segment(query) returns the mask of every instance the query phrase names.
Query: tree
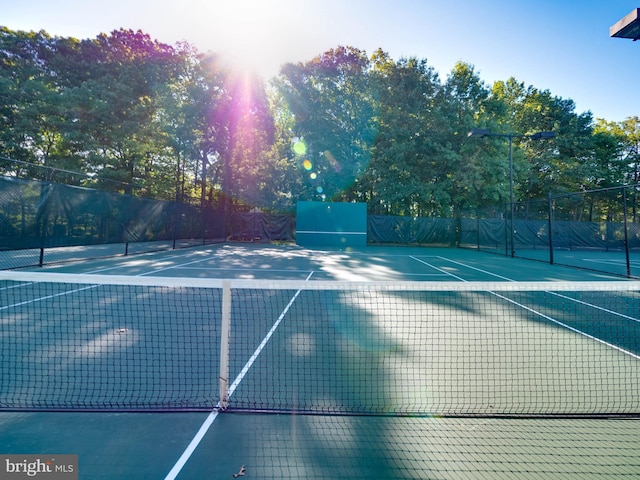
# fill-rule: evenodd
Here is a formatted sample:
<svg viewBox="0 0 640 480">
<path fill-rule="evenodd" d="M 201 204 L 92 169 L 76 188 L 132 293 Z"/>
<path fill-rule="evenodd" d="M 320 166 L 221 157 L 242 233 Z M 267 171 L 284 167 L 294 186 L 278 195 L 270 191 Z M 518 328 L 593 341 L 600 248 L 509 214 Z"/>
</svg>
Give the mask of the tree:
<svg viewBox="0 0 640 480">
<path fill-rule="evenodd" d="M 182 44 L 178 52 L 182 59 L 180 72 L 175 81 L 171 83 L 161 111 L 164 129 L 171 150 L 176 159 L 175 168 L 175 197 L 178 202 L 210 204 L 219 196 L 222 175 L 221 157 L 228 147 L 228 128 L 220 112 L 226 108 L 230 101 L 227 85 L 228 74 L 217 55 L 210 52 L 202 54 L 187 44 Z"/>
<path fill-rule="evenodd" d="M 484 155 L 479 142 L 467 141 L 467 133 L 480 121 L 490 99 L 490 92 L 472 65 L 460 62 L 452 69 L 442 89 L 439 113 L 448 135 L 445 141 L 452 149 L 452 205 L 455 213 L 499 203 L 501 199 L 503 178 L 499 164 L 503 160 L 492 156 Z"/>
<path fill-rule="evenodd" d="M 262 82 L 257 77 L 249 75 L 232 75 L 227 78 L 230 102 L 221 113 L 228 132 L 228 147 L 222 155 L 222 191 L 226 198 L 236 203 L 254 206 L 258 203 L 261 188 L 269 184 L 269 179 L 260 179 L 262 166 L 258 159 L 265 159 L 264 154 L 273 142 L 274 126 L 270 113 L 268 100 Z"/>
<path fill-rule="evenodd" d="M 478 118 L 479 124 L 495 132 L 517 134 L 513 141 L 514 187 L 515 202 L 525 203 L 532 199 L 543 199 L 551 192 L 562 192 L 582 190 L 588 183 L 588 164 L 593 152 L 592 137 L 592 117 L 590 113 L 576 115 L 574 101 L 552 96 L 549 91 L 541 91 L 511 78 L 505 82 L 499 81 L 494 83 L 491 94 Z M 495 199 L 500 203 L 508 203 L 509 170 L 506 160 L 508 156 L 508 143 L 496 139 L 475 148 L 485 148 L 484 157 L 494 179 L 502 178 L 499 194 Z M 525 135 L 539 131 L 555 131 L 556 137 L 552 142 L 536 141 Z M 492 157 L 504 159 L 502 163 L 490 164 Z"/>
<path fill-rule="evenodd" d="M 155 41 L 140 31 L 120 30 L 107 35 L 102 34 L 95 40 L 83 41 L 74 63 L 85 66 L 76 76 L 70 73 L 69 100 L 75 108 L 70 119 L 73 128 L 69 133 L 74 141 L 83 145 L 88 171 L 101 178 L 123 182 L 126 193 L 131 193 L 134 183 L 143 195 L 163 197 L 173 185 L 173 176 L 167 176 L 165 152 L 167 144 L 158 120 L 158 92 L 163 90 L 174 78 L 176 57 L 173 48 Z"/>
<path fill-rule="evenodd" d="M 640 183 L 640 117 L 634 116 L 619 122 L 609 122 L 600 118 L 594 130 L 594 135 L 598 139 L 600 167 L 603 174 L 610 175 L 604 186 L 610 186 L 610 184 L 633 184 Z"/>
<path fill-rule="evenodd" d="M 59 112 L 60 102 L 55 75 L 46 66 L 46 53 L 55 47 L 56 40 L 44 32 L 14 32 L 2 26 L 0 30 L 0 144 L 3 154 L 14 159 L 34 163 L 46 163 L 49 156 L 53 153 L 59 135 L 62 122 Z M 31 170 L 30 175 L 43 178 L 43 171 Z"/>
<path fill-rule="evenodd" d="M 276 85 L 282 95 L 286 100 L 295 120 L 294 134 L 302 140 L 306 146 L 299 159 L 300 172 L 305 178 L 307 189 L 303 198 L 312 199 L 354 200 L 359 198 L 361 190 L 359 180 L 368 164 L 375 130 L 373 101 L 368 83 L 370 63 L 365 53 L 352 47 L 338 47 L 318 56 L 305 64 L 289 64 L 284 66 Z"/>
<path fill-rule="evenodd" d="M 376 98 L 378 105 L 377 130 L 371 164 L 366 174 L 369 203 L 372 209 L 398 215 L 450 215 L 448 211 L 451 204 L 451 156 L 444 139 L 446 135 L 440 122 L 438 105 L 436 101 L 441 87 L 437 75 L 426 61 L 415 58 L 402 59 L 393 63 L 384 52 L 378 51 L 374 56 L 374 71 Z"/>
<path fill-rule="evenodd" d="M 185 42 L 174 47 L 157 42 L 140 31 L 120 30 L 85 40 L 49 36 L 46 32 L 15 32 L 5 28 L 0 29 L 0 154 L 22 162 L 0 169 L 50 181 L 61 181 L 58 168 L 82 172 L 84 185 L 225 209 L 259 207 L 274 210 L 290 210 L 298 199 L 368 202 L 370 213 L 450 217 L 465 209 L 509 204 L 509 144 L 502 139 L 469 140 L 465 134 L 474 127 L 488 128 L 497 133 L 529 134 L 553 129 L 558 136 L 551 142 L 534 142 L 526 135 L 513 137 L 514 193 L 518 209 L 528 210 L 530 202 L 553 193 L 581 191 L 640 181 L 638 117 L 614 124 L 601 120 L 594 129 L 592 113 L 576 114 L 574 101 L 557 97 L 512 78 L 486 86 L 472 66 L 459 61 L 443 83 L 426 60 L 413 57 L 394 60 L 380 48 L 371 57 L 355 47 L 336 47 L 304 63 L 287 64 L 270 86 L 255 77 L 241 76 L 225 67 L 214 52 L 202 54 Z"/>
</svg>

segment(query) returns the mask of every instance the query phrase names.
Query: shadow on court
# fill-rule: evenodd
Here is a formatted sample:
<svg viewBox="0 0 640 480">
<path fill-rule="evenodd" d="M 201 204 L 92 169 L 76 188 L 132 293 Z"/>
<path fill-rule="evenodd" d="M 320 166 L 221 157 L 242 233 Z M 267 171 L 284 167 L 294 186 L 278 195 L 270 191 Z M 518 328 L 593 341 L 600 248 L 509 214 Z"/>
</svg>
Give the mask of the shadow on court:
<svg viewBox="0 0 640 480">
<path fill-rule="evenodd" d="M 432 479 L 513 479 L 569 478 L 598 479 L 634 478 L 640 474 L 640 422 L 632 420 L 541 420 L 448 418 L 348 417 L 236 414 L 218 415 L 210 430 L 177 477 L 181 479 L 231 479 L 244 465 L 246 479 Z M 75 453 L 79 455 L 79 479 L 164 479 L 207 414 L 193 413 L 163 414 L 21 413 L 0 413 L 0 448 L 3 453 Z"/>
<path fill-rule="evenodd" d="M 607 478 L 626 478 L 640 474 L 640 421 L 634 420 L 479 418 L 445 418 L 373 415 L 338 415 L 254 414 L 220 412 L 177 475 L 178 479 L 256 478 L 354 479 Z M 311 279 L 353 280 L 506 281 L 612 280 L 617 278 L 469 251 L 410 248 L 369 248 L 348 251 L 302 250 L 294 247 L 236 246 L 205 247 L 178 255 L 165 253 L 48 268 L 52 271 L 80 273 L 99 272 L 123 275 L 148 275 L 211 278 L 282 278 L 298 280 Z M 0 454 L 78 454 L 80 479 L 163 479 L 169 473 L 207 418 L 207 413 L 56 413 L 0 412 Z M 389 361 L 370 352 L 349 356 L 333 345 L 334 350 L 314 359 L 312 379 L 323 376 L 322 362 L 338 362 L 357 379 L 358 363 L 370 372 L 361 389 L 383 390 L 396 381 Z M 283 324 L 281 339 L 273 338 L 269 353 L 259 358 L 263 365 L 248 376 L 271 376 L 269 355 L 286 349 L 290 338 L 322 336 L 327 329 L 340 327 L 336 320 L 327 317 L 325 326 Z M 242 358 L 249 356 L 281 309 L 276 307 L 263 326 L 247 322 L 243 327 L 252 340 Z M 345 401 L 362 402 L 345 381 L 340 386 Z M 297 385 L 296 396 L 313 395 L 312 383 Z M 278 386 L 291 380 L 274 374 L 269 380 L 276 396 Z M 250 403 L 253 393 L 244 391 L 242 383 L 236 395 Z M 392 394 L 379 396 L 383 402 L 392 402 Z M 244 360 L 235 365 L 234 376 L 241 368 Z"/>
</svg>

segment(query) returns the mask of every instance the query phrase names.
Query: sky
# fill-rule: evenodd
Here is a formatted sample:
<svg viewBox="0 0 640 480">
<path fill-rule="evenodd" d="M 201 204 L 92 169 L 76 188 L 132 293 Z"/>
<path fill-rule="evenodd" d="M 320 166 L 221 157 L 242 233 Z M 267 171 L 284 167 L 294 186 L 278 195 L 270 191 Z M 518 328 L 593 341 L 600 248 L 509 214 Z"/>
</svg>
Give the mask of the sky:
<svg viewBox="0 0 640 480">
<path fill-rule="evenodd" d="M 640 42 L 609 37 L 609 28 L 634 9 L 640 7 L 639 0 L 278 0 L 0 0 L 0 24 L 12 30 L 47 31 L 50 35 L 86 39 L 122 28 L 142 31 L 158 41 L 172 45 L 184 41 L 204 52 L 216 52 L 247 68 L 254 69 L 267 79 L 277 74 L 281 65 L 290 62 L 305 62 L 322 53 L 338 46 L 351 46 L 371 54 L 381 47 L 394 61 L 407 56 L 426 60 L 443 82 L 458 61 L 473 65 L 482 80 L 489 86 L 494 82 L 511 78 L 576 103 L 576 113 L 591 112 L 595 117 L 617 122 L 640 114 Z"/>
</svg>

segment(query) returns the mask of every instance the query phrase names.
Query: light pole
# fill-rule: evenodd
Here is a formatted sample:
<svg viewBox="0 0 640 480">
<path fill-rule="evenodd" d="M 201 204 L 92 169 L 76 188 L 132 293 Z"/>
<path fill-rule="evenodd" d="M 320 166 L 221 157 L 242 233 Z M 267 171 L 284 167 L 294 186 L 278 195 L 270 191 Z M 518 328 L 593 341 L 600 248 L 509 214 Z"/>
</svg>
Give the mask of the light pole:
<svg viewBox="0 0 640 480">
<path fill-rule="evenodd" d="M 511 257 L 515 257 L 514 238 L 514 211 L 515 207 L 514 198 L 514 180 L 513 176 L 514 172 L 513 165 L 513 139 L 527 137 L 536 140 L 555 138 L 555 132 L 551 131 L 539 132 L 530 135 L 524 134 L 508 133 L 504 134 L 500 133 L 494 133 L 487 129 L 476 128 L 471 130 L 468 134 L 468 137 L 482 138 L 487 137 L 494 137 L 507 138 L 509 142 L 509 178 L 510 200 L 510 233 Z"/>
</svg>

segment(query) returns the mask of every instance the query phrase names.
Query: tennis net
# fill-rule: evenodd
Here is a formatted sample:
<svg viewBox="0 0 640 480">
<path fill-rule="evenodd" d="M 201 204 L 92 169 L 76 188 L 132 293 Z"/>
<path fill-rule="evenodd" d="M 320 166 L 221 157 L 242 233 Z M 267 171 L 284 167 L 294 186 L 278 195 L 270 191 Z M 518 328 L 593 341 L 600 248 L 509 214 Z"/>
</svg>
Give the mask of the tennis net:
<svg viewBox="0 0 640 480">
<path fill-rule="evenodd" d="M 0 271 L 0 324 L 2 328 L 0 410 L 85 410 L 144 411 L 219 410 L 343 414 L 482 416 L 640 416 L 640 282 L 441 283 L 423 282 L 367 283 L 236 280 L 62 274 Z"/>
</svg>

